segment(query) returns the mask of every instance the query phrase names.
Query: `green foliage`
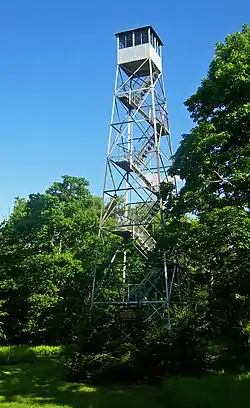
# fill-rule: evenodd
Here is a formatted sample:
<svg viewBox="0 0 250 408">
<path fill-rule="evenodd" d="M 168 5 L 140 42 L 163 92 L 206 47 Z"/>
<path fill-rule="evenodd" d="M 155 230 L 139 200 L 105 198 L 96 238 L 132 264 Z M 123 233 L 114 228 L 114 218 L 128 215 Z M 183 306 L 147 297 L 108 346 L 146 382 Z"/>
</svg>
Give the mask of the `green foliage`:
<svg viewBox="0 0 250 408">
<path fill-rule="evenodd" d="M 31 194 L 27 200 L 17 199 L 13 212 L 8 221 L 4 222 L 0 230 L 0 267 L 2 279 L 1 295 L 3 304 L 3 311 L 2 326 L 8 340 L 15 343 L 33 343 L 38 344 L 45 343 L 56 344 L 62 340 L 67 341 L 84 315 L 88 304 L 94 262 L 97 237 L 100 202 L 99 198 L 91 196 L 86 179 L 67 176 L 63 176 L 62 181 L 55 183 L 43 194 Z"/>
<path fill-rule="evenodd" d="M 36 357 L 48 357 L 61 356 L 65 354 L 66 348 L 62 346 L 47 346 L 43 345 L 41 346 L 34 346 L 30 347 L 30 348 Z"/>
<path fill-rule="evenodd" d="M 151 384 L 159 382 L 166 375 L 192 374 L 199 375 L 209 368 L 207 348 L 208 325 L 204 318 L 204 312 L 194 312 L 187 308 L 175 307 L 171 332 L 167 329 L 165 324 L 159 323 L 157 327 L 151 325 L 140 321 L 136 322 L 130 327 L 115 320 L 111 322 L 100 324 L 88 332 L 85 332 L 86 337 L 79 338 L 76 347 L 65 360 L 65 371 L 68 379 L 72 381 L 86 381 L 90 383 L 117 382 L 131 382 L 146 381 Z M 120 341 L 121 330 L 130 334 L 125 343 Z"/>
<path fill-rule="evenodd" d="M 33 347 L 26 345 L 20 346 L 0 346 L 0 365 L 14 365 L 22 363 L 33 363 L 37 357 L 49 357 L 60 356 L 65 353 L 65 349 L 61 346 L 37 346 Z"/>
<path fill-rule="evenodd" d="M 97 353 L 87 354 L 82 351 L 77 351 L 68 358 L 65 363 L 65 370 L 67 378 L 71 381 L 82 382 L 86 382 L 92 384 L 115 383 L 115 382 L 124 383 L 135 383 L 139 381 L 145 381 L 154 382 L 164 374 L 164 368 L 162 368 L 163 355 L 159 356 L 159 352 L 153 347 L 146 347 L 140 350 L 136 350 L 132 344 L 126 344 L 126 350 L 122 347 L 121 347 L 112 353 L 106 353 L 99 354 Z"/>
<path fill-rule="evenodd" d="M 130 365 L 131 358 L 129 352 L 118 357 L 111 354 L 87 354 L 77 351 L 67 359 L 66 358 L 65 370 L 67 378 L 71 381 L 82 382 L 86 382 L 94 384 L 96 383 L 113 382 L 124 380 L 130 381 L 133 379 L 128 377 L 132 372 Z"/>
<path fill-rule="evenodd" d="M 204 322 L 197 320 L 198 337 L 211 361 L 216 361 L 217 366 L 236 370 L 248 363 L 249 348 L 249 333 L 248 328 L 250 317 L 249 299 L 250 227 L 250 214 L 249 209 L 250 185 L 249 181 L 250 165 L 250 113 L 249 106 L 250 84 L 250 26 L 244 26 L 241 32 L 227 36 L 224 44 L 217 44 L 214 58 L 209 67 L 208 73 L 195 94 L 188 99 L 185 104 L 195 122 L 195 126 L 190 133 L 185 135 L 174 157 L 174 162 L 170 172 L 179 176 L 185 182 L 179 193 L 166 213 L 167 221 L 165 243 L 168 253 L 174 252 L 188 264 L 191 293 L 189 300 L 195 310 L 201 314 Z M 187 327 L 183 341 L 190 335 Z M 201 329 L 205 324 L 206 330 Z M 215 354 L 211 350 L 217 350 Z"/>
<path fill-rule="evenodd" d="M 34 353 L 32 349 L 28 346 L 6 346 L 0 348 L 0 364 L 3 365 L 14 365 L 22 363 L 27 363 L 34 362 L 35 358 L 36 358 Z"/>
<path fill-rule="evenodd" d="M 193 118 L 197 123 L 190 133 L 185 135 L 174 157 L 174 162 L 171 172 L 178 175 L 185 181 L 185 185 L 181 190 L 179 201 L 177 206 L 180 211 L 199 213 L 214 208 L 221 208 L 222 206 L 235 205 L 249 208 L 250 186 L 249 180 L 250 156 L 250 108 L 249 104 L 250 84 L 250 26 L 244 26 L 242 32 L 227 36 L 224 44 L 217 44 L 214 58 L 210 65 L 207 76 L 202 82 L 196 93 L 189 98 L 185 103 Z"/>
<path fill-rule="evenodd" d="M 244 25 L 242 31 L 227 36 L 224 43 L 217 43 L 216 48 L 215 57 L 211 63 L 209 68 L 207 77 L 202 82 L 196 93 L 189 98 L 186 104 L 191 115 L 195 121 L 199 121 L 206 120 L 218 114 L 218 107 L 220 113 L 225 112 L 226 109 L 231 112 L 238 108 L 239 104 L 243 105 L 249 103 L 250 69 L 250 26 Z M 224 119 L 226 115 L 223 113 L 221 115 Z M 205 104 L 201 103 L 205 100 Z"/>
</svg>

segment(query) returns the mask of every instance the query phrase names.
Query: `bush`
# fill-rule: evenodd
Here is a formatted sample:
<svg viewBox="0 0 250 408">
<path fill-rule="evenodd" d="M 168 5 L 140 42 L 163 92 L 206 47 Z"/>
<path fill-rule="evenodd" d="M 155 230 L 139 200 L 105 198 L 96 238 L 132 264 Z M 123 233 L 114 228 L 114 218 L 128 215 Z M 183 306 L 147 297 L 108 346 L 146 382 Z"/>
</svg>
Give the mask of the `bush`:
<svg viewBox="0 0 250 408">
<path fill-rule="evenodd" d="M 76 382 L 87 382 L 91 384 L 95 384 L 109 382 L 117 382 L 134 383 L 140 381 L 147 381 L 150 383 L 158 383 L 164 375 L 166 371 L 161 359 L 158 358 L 155 354 L 151 354 L 142 350 L 142 351 L 137 352 L 131 349 L 128 351 L 116 351 L 112 353 L 104 353 L 100 354 L 90 353 L 88 354 L 83 352 L 77 351 L 67 358 L 65 360 L 65 370 L 67 379 Z"/>
<path fill-rule="evenodd" d="M 64 348 L 61 346 L 47 346 L 41 345 L 43 346 L 35 346 L 30 348 L 33 352 L 36 357 L 52 357 L 62 355 L 64 352 Z"/>
<path fill-rule="evenodd" d="M 150 383 L 158 383 L 165 375 L 192 375 L 202 375 L 206 369 L 207 361 L 206 345 L 203 340 L 205 330 L 201 324 L 197 324 L 197 317 L 190 310 L 176 310 L 175 324 L 170 332 L 164 324 L 154 327 L 140 322 L 133 322 L 133 327 L 123 324 L 121 327 L 120 321 L 107 325 L 100 326 L 97 330 L 92 330 L 77 339 L 76 349 L 65 361 L 66 374 L 69 380 L 78 381 L 87 381 L 93 383 L 112 381 L 134 382 L 146 380 Z M 121 339 L 121 330 L 128 335 L 126 345 Z"/>
<path fill-rule="evenodd" d="M 32 349 L 28 346 L 4 346 L 0 347 L 0 365 L 13 365 L 21 363 L 30 363 L 35 361 L 36 357 Z"/>
<path fill-rule="evenodd" d="M 60 346 L 37 346 L 33 347 L 26 345 L 20 346 L 0 346 L 0 365 L 13 365 L 21 363 L 30 363 L 34 362 L 37 358 L 44 357 L 51 357 L 60 356 L 67 353 L 67 351 L 64 347 Z"/>
<path fill-rule="evenodd" d="M 133 362 L 130 353 L 127 353 L 120 356 L 116 356 L 107 353 L 99 354 L 85 354 L 77 351 L 65 360 L 65 371 L 68 380 L 80 382 L 82 381 L 87 382 L 92 384 L 101 382 L 130 381 L 136 380 L 135 372 Z"/>
</svg>

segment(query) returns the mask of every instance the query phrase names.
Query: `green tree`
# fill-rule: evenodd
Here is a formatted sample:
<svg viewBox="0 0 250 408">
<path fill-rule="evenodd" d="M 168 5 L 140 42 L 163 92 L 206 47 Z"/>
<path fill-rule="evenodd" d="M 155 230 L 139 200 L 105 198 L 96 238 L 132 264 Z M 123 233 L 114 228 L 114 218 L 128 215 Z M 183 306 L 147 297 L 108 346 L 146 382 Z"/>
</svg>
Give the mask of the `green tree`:
<svg viewBox="0 0 250 408">
<path fill-rule="evenodd" d="M 196 93 L 189 98 L 185 103 L 196 125 L 189 134 L 185 134 L 181 143 L 174 157 L 174 164 L 171 170 L 172 174 L 179 175 L 181 179 L 185 181 L 185 186 L 181 189 L 178 207 L 187 212 L 199 213 L 210 209 L 230 205 L 240 206 L 249 208 L 250 186 L 249 180 L 250 160 L 250 27 L 245 25 L 241 32 L 227 36 L 224 44 L 220 43 L 216 45 L 215 56 L 209 67 L 207 77 L 202 82 Z"/>
<path fill-rule="evenodd" d="M 8 314 L 5 319 L 5 329 L 9 337 L 21 342 L 32 339 L 38 342 L 45 340 L 51 342 L 58 341 L 59 337 L 64 338 L 72 333 L 74 324 L 84 316 L 84 309 L 88 301 L 95 257 L 100 207 L 100 199 L 91 195 L 88 189 L 88 184 L 85 179 L 68 176 L 63 176 L 62 181 L 54 183 L 44 194 L 31 194 L 27 200 L 17 199 L 14 209 L 8 221 L 3 224 L 1 230 L 1 245 L 0 249 L 2 281 L 7 282 L 2 292 L 2 297 L 5 302 Z"/>
<path fill-rule="evenodd" d="M 185 134 L 181 143 L 174 157 L 174 163 L 170 171 L 172 175 L 178 175 L 185 183 L 170 205 L 166 214 L 168 218 L 166 233 L 166 247 L 182 254 L 188 263 L 192 284 L 192 299 L 194 307 L 202 310 L 209 327 L 210 339 L 231 350 L 231 358 L 237 347 L 242 353 L 249 340 L 249 322 L 250 316 L 249 301 L 250 277 L 248 271 L 250 260 L 249 208 L 250 186 L 249 182 L 250 166 L 250 41 L 250 27 L 244 26 L 241 32 L 227 36 L 225 42 L 216 45 L 215 56 L 209 67 L 207 77 L 203 79 L 199 88 L 185 103 L 195 123 L 194 127 L 189 134 Z M 190 213 L 194 214 L 195 218 L 190 218 Z"/>
</svg>

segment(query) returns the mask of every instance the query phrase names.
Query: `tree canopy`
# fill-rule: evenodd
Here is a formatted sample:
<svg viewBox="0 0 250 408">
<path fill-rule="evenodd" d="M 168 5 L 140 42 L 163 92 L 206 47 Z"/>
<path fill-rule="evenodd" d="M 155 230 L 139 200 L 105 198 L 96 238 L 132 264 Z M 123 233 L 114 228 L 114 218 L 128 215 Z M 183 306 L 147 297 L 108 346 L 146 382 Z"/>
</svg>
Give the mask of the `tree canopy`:
<svg viewBox="0 0 250 408">
<path fill-rule="evenodd" d="M 220 43 L 216 44 L 215 56 L 209 67 L 207 77 L 203 79 L 199 88 L 185 103 L 196 125 L 189 133 L 184 135 L 180 145 L 174 157 L 174 162 L 171 172 L 179 176 L 185 183 L 179 198 L 179 206 L 184 206 L 187 212 L 199 213 L 214 208 L 219 208 L 231 205 L 249 209 L 249 199 L 250 195 L 249 186 L 250 151 L 250 30 L 249 26 L 245 26 L 241 32 L 227 36 L 224 44 Z"/>
</svg>

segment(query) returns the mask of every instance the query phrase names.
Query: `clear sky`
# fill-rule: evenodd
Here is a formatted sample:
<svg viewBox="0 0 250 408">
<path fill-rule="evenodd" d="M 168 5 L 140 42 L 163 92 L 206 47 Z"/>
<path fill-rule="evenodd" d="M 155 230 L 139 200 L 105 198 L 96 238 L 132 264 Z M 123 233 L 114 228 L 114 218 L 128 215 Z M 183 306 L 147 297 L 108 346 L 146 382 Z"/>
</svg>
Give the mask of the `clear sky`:
<svg viewBox="0 0 250 408">
<path fill-rule="evenodd" d="M 164 42 L 164 72 L 174 149 L 178 146 L 182 133 L 188 132 L 192 124 L 183 104 L 184 100 L 195 91 L 201 79 L 206 73 L 208 65 L 213 55 L 215 42 L 222 41 L 227 34 L 240 30 L 244 23 L 250 23 L 250 0 L 160 0 L 156 1 L 82 0 L 0 0 L 0 136 L 1 140 L 0 159 L 0 217 L 8 215 L 15 196 L 26 196 L 30 193 L 41 192 L 64 174 L 84 177 L 89 180 L 91 191 L 95 194 L 101 194 L 107 145 L 116 60 L 115 32 L 152 24 Z"/>
</svg>

